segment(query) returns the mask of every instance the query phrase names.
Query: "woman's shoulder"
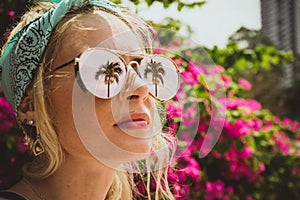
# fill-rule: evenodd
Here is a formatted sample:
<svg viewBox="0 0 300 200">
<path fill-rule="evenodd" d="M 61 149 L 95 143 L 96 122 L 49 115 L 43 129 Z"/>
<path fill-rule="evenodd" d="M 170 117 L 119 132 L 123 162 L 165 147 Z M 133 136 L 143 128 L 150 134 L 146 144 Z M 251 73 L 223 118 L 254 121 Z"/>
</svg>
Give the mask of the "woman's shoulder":
<svg viewBox="0 0 300 200">
<path fill-rule="evenodd" d="M 25 198 L 19 194 L 11 191 L 0 191 L 0 200 L 26 200 L 26 198 Z"/>
</svg>

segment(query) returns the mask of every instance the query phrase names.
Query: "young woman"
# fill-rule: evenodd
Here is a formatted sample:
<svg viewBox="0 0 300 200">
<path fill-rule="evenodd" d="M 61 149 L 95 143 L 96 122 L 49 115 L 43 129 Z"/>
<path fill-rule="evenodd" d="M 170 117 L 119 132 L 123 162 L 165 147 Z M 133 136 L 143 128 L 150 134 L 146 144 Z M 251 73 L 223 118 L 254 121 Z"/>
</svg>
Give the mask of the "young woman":
<svg viewBox="0 0 300 200">
<path fill-rule="evenodd" d="M 24 165 L 24 178 L 10 189 L 0 193 L 0 199 L 28 199 L 32 200 L 53 199 L 58 200 L 75 199 L 133 199 L 138 192 L 135 180 L 139 177 L 147 190 L 146 199 L 174 199 L 169 187 L 165 172 L 172 156 L 172 147 L 173 139 L 161 131 L 161 121 L 155 101 L 166 101 L 174 96 L 178 87 L 178 69 L 170 59 L 162 56 L 148 54 L 151 42 L 149 27 L 114 4 L 104 0 L 57 0 L 53 3 L 39 3 L 23 16 L 20 23 L 16 26 L 2 52 L 0 63 L 0 84 L 8 100 L 14 108 L 17 118 L 35 157 L 32 162 Z M 150 181 L 155 181 L 156 188 L 150 197 Z"/>
</svg>

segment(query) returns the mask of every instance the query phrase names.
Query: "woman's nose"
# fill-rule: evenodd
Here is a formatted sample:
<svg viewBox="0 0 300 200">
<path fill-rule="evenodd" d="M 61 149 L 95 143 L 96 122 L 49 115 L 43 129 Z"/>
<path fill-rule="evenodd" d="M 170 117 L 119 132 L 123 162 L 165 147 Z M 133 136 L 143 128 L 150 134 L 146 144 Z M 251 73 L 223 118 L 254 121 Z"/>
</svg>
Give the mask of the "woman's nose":
<svg viewBox="0 0 300 200">
<path fill-rule="evenodd" d="M 146 101 L 149 95 L 149 90 L 147 86 L 140 86 L 131 93 L 128 93 L 126 98 L 128 100 L 133 100 L 144 101 L 142 102 Z"/>
<path fill-rule="evenodd" d="M 135 61 L 132 61 L 128 63 L 127 70 L 127 78 L 124 89 L 120 92 L 122 93 L 121 95 L 123 99 L 130 100 L 135 100 L 146 101 L 149 96 L 149 89 L 146 83 L 141 79 L 141 75 L 138 70 L 139 64 L 139 63 Z"/>
</svg>

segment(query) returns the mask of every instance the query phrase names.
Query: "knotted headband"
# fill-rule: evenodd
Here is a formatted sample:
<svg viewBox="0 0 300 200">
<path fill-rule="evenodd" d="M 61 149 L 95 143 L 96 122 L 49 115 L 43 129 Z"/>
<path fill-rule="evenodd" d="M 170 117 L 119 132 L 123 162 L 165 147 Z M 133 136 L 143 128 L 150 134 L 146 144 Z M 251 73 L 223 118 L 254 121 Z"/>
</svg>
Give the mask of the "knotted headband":
<svg viewBox="0 0 300 200">
<path fill-rule="evenodd" d="M 54 2 L 59 3 L 43 15 L 30 22 L 11 38 L 4 50 L 0 62 L 0 88 L 2 88 L 5 96 L 12 106 L 17 114 L 17 110 L 25 94 L 26 87 L 30 84 L 33 79 L 36 70 L 40 64 L 41 58 L 50 38 L 53 29 L 70 9 L 76 9 L 88 4 L 100 7 L 113 13 L 120 15 L 120 11 L 116 5 L 106 0 L 42 0 L 45 2 Z"/>
</svg>

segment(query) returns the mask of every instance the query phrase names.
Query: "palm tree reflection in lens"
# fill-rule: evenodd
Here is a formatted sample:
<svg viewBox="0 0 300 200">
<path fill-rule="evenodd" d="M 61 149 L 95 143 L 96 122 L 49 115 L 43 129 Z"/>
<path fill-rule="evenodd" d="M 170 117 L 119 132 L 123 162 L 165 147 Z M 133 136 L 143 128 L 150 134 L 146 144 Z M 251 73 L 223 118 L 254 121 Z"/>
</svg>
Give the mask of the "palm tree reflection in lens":
<svg viewBox="0 0 300 200">
<path fill-rule="evenodd" d="M 107 61 L 107 63 L 99 67 L 99 70 L 96 72 L 95 77 L 96 80 L 100 80 L 100 76 L 103 75 L 105 75 L 104 82 L 104 84 L 106 84 L 108 89 L 107 94 L 107 98 L 111 97 L 110 96 L 110 85 L 114 83 L 116 81 L 117 84 L 119 84 L 120 76 L 123 72 L 123 71 L 120 66 L 120 63 L 118 62 L 113 62 Z"/>
<path fill-rule="evenodd" d="M 161 62 L 157 62 L 152 59 L 151 59 L 150 63 L 147 64 L 147 67 L 144 72 L 144 78 L 148 79 L 147 78 L 148 74 L 151 73 L 152 73 L 152 82 L 155 86 L 155 95 L 157 98 L 157 84 L 162 83 L 160 84 L 164 85 L 163 76 L 165 76 L 166 73 Z"/>
</svg>

